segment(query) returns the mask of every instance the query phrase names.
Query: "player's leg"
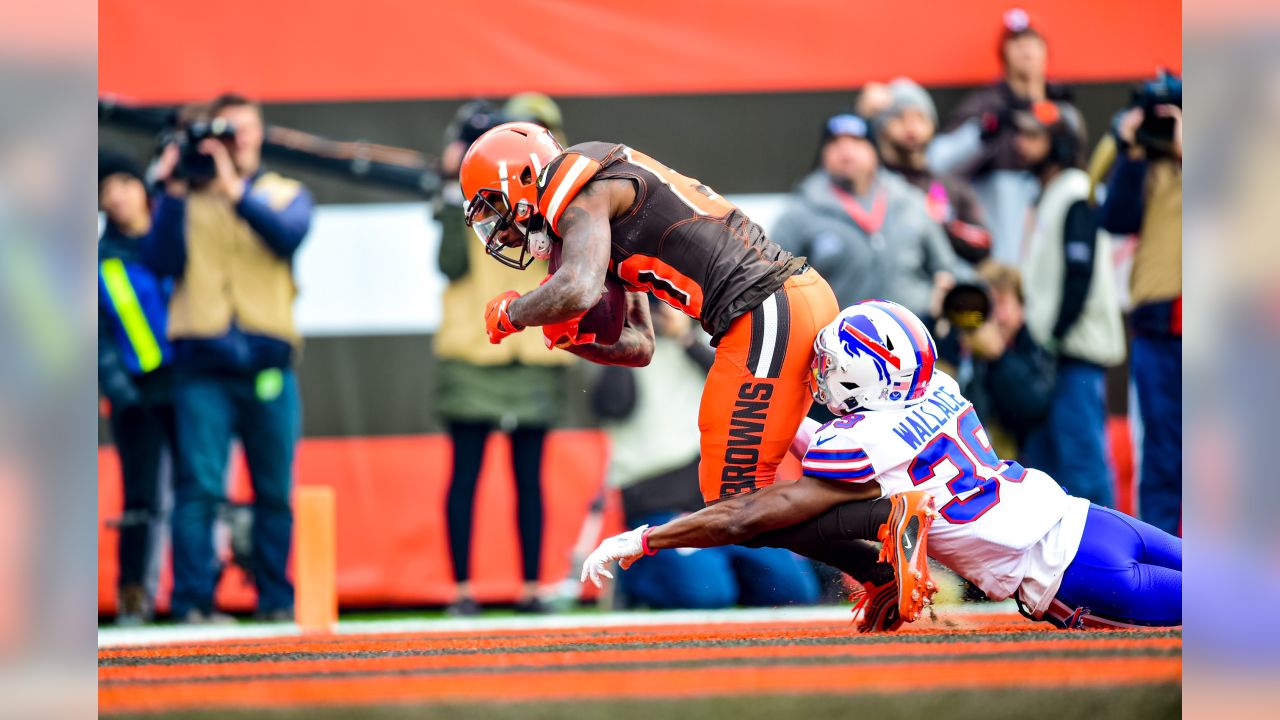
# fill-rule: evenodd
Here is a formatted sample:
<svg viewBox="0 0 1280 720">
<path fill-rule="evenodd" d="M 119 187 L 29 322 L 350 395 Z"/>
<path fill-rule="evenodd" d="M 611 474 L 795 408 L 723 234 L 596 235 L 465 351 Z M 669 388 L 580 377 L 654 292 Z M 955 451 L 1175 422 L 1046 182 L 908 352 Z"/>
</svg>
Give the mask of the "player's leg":
<svg viewBox="0 0 1280 720">
<path fill-rule="evenodd" d="M 858 581 L 866 591 L 851 599 L 855 601 L 855 619 L 861 632 L 893 630 L 901 625 L 905 616 L 913 620 L 930 601 L 935 588 L 928 572 L 925 544 L 932 506 L 923 493 L 906 493 L 876 500 L 845 503 L 805 522 L 761 534 L 742 544 L 751 547 L 763 546 L 785 548 L 843 571 Z M 878 537 L 885 528 L 892 529 L 887 542 L 879 553 L 865 541 Z M 891 562 L 880 561 L 886 548 Z"/>
<path fill-rule="evenodd" d="M 1181 624 L 1182 603 L 1181 540 L 1147 524 L 1118 512 L 1095 505 L 1090 508 L 1083 536 L 1075 558 L 1065 573 L 1058 592 L 1045 618 L 1070 627 L 1109 626 L 1171 626 Z"/>
<path fill-rule="evenodd" d="M 1182 539 L 1144 521 L 1111 511 L 1116 514 L 1137 532 L 1142 541 L 1141 555 L 1137 559 L 1143 564 L 1172 569 L 1182 572 Z"/>
<path fill-rule="evenodd" d="M 776 372 L 778 380 L 765 429 L 761 473 L 772 481 L 779 465 L 786 456 L 801 424 L 813 403 L 810 382 L 814 340 L 819 331 L 839 315 L 839 306 L 827 282 L 816 271 L 810 270 L 799 275 L 793 275 L 774 296 L 778 318 L 778 339 L 774 344 L 770 370 Z M 760 353 L 758 369 L 762 369 L 769 347 L 767 343 Z M 769 330 L 767 311 L 764 330 Z"/>
<path fill-rule="evenodd" d="M 775 481 L 776 472 L 812 402 L 807 383 L 813 343 L 818 331 L 838 314 L 838 307 L 829 286 L 814 270 L 789 278 L 784 286 L 751 311 L 735 319 L 718 344 L 715 362 L 708 374 L 699 415 L 701 446 L 700 485 L 707 503 L 754 491 Z"/>
<path fill-rule="evenodd" d="M 888 521 L 893 506 L 888 498 L 882 498 L 871 501 L 845 503 L 805 522 L 760 534 L 742 543 L 744 547 L 755 548 L 762 547 L 784 549 L 833 567 L 863 584 L 892 585 L 896 587 L 895 576 L 892 565 L 878 561 L 879 549 L 869 542 L 875 539 L 880 526 Z"/>
</svg>

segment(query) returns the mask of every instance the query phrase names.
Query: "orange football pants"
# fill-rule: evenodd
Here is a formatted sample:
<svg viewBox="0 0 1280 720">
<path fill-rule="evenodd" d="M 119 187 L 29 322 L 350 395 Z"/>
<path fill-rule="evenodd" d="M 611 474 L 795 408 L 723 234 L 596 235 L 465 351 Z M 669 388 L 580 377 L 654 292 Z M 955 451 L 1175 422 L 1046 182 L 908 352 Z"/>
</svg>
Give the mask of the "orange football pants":
<svg viewBox="0 0 1280 720">
<path fill-rule="evenodd" d="M 787 279 L 783 287 L 755 308 L 735 319 L 721 338 L 702 395 L 699 416 L 701 436 L 700 486 L 705 502 L 710 503 L 754 491 L 773 483 L 779 466 L 812 403 L 809 380 L 814 340 L 819 330 L 837 317 L 840 308 L 828 283 L 816 271 L 811 269 Z"/>
</svg>

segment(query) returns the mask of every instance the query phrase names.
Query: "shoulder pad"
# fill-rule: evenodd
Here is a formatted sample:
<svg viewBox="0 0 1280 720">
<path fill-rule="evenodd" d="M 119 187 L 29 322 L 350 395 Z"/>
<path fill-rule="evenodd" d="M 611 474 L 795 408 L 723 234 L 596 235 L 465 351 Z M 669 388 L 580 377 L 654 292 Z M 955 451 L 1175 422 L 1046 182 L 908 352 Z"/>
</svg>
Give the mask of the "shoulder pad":
<svg viewBox="0 0 1280 720">
<path fill-rule="evenodd" d="M 601 163 L 578 152 L 567 151 L 556 158 L 544 168 L 538 179 L 538 210 L 552 231 L 558 233 L 558 222 L 564 210 L 581 189 L 594 177 L 601 167 Z"/>
</svg>

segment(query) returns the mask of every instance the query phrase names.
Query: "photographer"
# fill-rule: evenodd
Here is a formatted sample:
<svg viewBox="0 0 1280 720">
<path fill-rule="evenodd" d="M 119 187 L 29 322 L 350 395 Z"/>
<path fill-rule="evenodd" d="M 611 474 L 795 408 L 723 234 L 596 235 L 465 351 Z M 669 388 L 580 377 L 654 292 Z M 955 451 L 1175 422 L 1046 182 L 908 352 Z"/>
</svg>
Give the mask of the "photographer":
<svg viewBox="0 0 1280 720">
<path fill-rule="evenodd" d="M 1018 269 L 993 261 L 982 264 L 979 273 L 982 284 L 958 284 L 943 300 L 943 313 L 948 331 L 939 335 L 940 357 L 956 367 L 954 373 L 964 393 L 983 417 L 996 420 L 988 426 L 991 441 L 1003 457 L 1015 457 L 1033 430 L 1044 422 L 1052 402 L 1056 373 L 1055 360 L 1052 354 L 1035 342 L 1025 324 L 1025 311 L 1021 278 Z"/>
<path fill-rule="evenodd" d="M 162 188 L 153 232 L 143 244 L 143 258 L 156 272 L 176 278 L 170 305 L 168 334 L 174 348 L 175 398 L 180 458 L 187 471 L 179 474 L 173 516 L 174 591 L 171 610 L 178 621 L 193 623 L 226 621 L 214 608 L 214 591 L 219 572 L 213 541 L 214 519 L 225 501 L 224 479 L 232 435 L 239 435 L 249 467 L 254 494 L 252 575 L 258 592 L 258 617 L 273 620 L 292 619 L 293 587 L 286 575 L 292 528 L 290 497 L 294 451 L 300 432 L 300 409 L 293 363 L 302 342 L 293 320 L 294 283 L 291 260 L 309 230 L 313 201 L 302 184 L 261 169 L 263 121 L 259 105 L 238 95 L 223 95 L 208 106 L 189 107 L 180 115 L 176 141 L 166 145 L 152 171 Z"/>
<path fill-rule="evenodd" d="M 1132 343 L 1131 368 L 1143 429 L 1142 465 L 1139 482 L 1139 508 L 1142 519 L 1172 534 L 1180 533 L 1182 464 L 1181 409 L 1182 340 L 1181 335 L 1182 265 L 1182 142 L 1181 79 L 1164 72 L 1155 80 L 1145 83 L 1135 92 L 1133 105 L 1117 115 L 1111 129 L 1117 155 L 1098 214 L 1101 227 L 1115 234 L 1136 234 L 1139 238 L 1130 279 Z"/>
</svg>

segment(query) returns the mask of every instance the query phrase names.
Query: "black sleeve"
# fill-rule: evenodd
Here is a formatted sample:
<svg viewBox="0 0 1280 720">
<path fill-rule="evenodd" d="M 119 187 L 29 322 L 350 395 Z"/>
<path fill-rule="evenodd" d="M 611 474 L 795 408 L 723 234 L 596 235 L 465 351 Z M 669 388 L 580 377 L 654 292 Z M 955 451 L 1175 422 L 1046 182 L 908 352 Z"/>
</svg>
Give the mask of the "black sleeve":
<svg viewBox="0 0 1280 720">
<path fill-rule="evenodd" d="M 440 270 L 451 281 L 458 280 L 469 273 L 469 254 L 468 241 L 480 242 L 472 237 L 473 233 L 466 227 L 461 206 L 442 204 L 435 215 L 441 226 L 441 231 L 437 259 Z"/>
<path fill-rule="evenodd" d="M 1094 265 L 1094 255 L 1097 249 L 1098 227 L 1095 214 L 1084 199 L 1071 206 L 1067 214 L 1063 235 L 1064 275 L 1060 309 L 1053 333 L 1055 338 L 1062 339 L 1080 317 L 1091 285 Z"/>
<path fill-rule="evenodd" d="M 1119 151 L 1110 176 L 1107 181 L 1104 202 L 1096 209 L 1100 226 L 1113 234 L 1135 234 L 1140 232 L 1145 208 L 1144 189 L 1148 166 L 1147 160 L 1133 160 L 1123 151 Z"/>
<path fill-rule="evenodd" d="M 986 380 L 989 393 L 993 400 L 1002 424 L 1011 428 L 1029 426 L 1039 422 L 1048 415 L 1056 380 L 1056 366 L 1052 355 L 1035 344 L 1024 327 L 1004 355 L 989 364 Z"/>
<path fill-rule="evenodd" d="M 620 366 L 605 366 L 592 388 L 592 408 L 600 419 L 623 420 L 630 416 L 635 408 L 637 400 L 636 384 L 634 374 L 636 369 Z"/>
</svg>

